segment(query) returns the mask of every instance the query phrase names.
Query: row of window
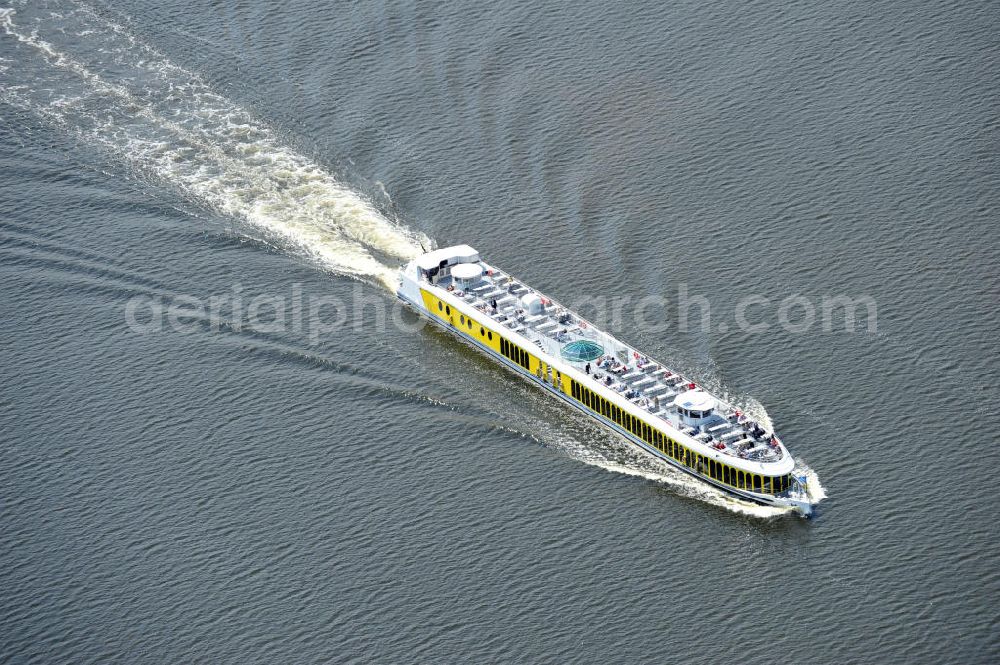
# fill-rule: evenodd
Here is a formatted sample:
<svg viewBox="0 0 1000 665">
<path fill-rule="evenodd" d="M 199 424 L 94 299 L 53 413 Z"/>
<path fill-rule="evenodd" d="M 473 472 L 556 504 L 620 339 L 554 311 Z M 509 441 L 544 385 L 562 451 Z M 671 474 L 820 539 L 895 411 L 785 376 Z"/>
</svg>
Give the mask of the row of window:
<svg viewBox="0 0 1000 665">
<path fill-rule="evenodd" d="M 530 355 L 518 346 L 508 341 L 501 336 L 500 339 L 500 350 L 503 355 L 530 371 Z M 477 323 L 470 317 L 466 317 L 463 313 L 459 318 L 461 328 L 465 327 L 470 331 L 474 331 Z M 484 337 L 491 342 L 494 336 L 493 332 L 485 329 L 481 324 L 479 327 L 479 337 Z M 439 311 L 445 312 L 446 315 L 451 316 L 451 309 L 449 305 L 445 305 L 442 301 L 438 300 L 437 304 Z"/>
<path fill-rule="evenodd" d="M 505 338 L 501 337 L 500 342 L 500 350 L 503 355 L 530 371 L 530 355 L 518 346 L 512 343 L 508 342 Z"/>
<path fill-rule="evenodd" d="M 475 326 L 474 321 L 471 317 L 467 318 L 461 314 L 460 319 L 461 324 L 467 327 L 469 331 L 474 331 Z M 481 324 L 479 327 L 479 337 L 485 337 L 492 342 L 493 336 L 493 331 L 487 331 Z"/>
<path fill-rule="evenodd" d="M 764 493 L 779 493 L 788 489 L 790 476 L 772 477 L 749 473 L 696 453 L 679 444 L 648 424 L 573 379 L 571 385 L 571 393 L 574 398 L 596 413 L 603 416 L 667 455 L 704 475 L 735 488 Z"/>
</svg>

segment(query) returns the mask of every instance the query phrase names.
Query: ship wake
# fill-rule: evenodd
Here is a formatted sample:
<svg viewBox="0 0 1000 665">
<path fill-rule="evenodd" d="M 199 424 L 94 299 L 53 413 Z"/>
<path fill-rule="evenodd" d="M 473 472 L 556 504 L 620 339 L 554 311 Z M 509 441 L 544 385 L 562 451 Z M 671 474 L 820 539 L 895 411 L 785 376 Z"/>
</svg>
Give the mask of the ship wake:
<svg viewBox="0 0 1000 665">
<path fill-rule="evenodd" d="M 129 175 L 171 188 L 195 205 L 215 211 L 236 222 L 241 233 L 315 262 L 327 271 L 390 286 L 397 264 L 420 254 L 431 241 L 384 215 L 370 202 L 341 183 L 321 165 L 284 144 L 276 130 L 216 92 L 195 73 L 178 66 L 120 24 L 83 5 L 37 7 L 26 2 L 19 7 L 0 10 L 3 44 L 0 53 L 0 100 L 14 109 L 27 112 L 105 151 L 126 167 Z"/>
</svg>

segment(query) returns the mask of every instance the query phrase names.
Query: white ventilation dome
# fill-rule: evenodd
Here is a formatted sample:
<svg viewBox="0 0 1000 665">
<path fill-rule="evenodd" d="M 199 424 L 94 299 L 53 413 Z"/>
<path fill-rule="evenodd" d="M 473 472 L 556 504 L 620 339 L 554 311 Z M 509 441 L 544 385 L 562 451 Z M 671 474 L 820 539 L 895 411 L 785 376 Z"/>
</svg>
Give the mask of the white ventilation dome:
<svg viewBox="0 0 1000 665">
<path fill-rule="evenodd" d="M 542 314 L 543 308 L 543 303 L 540 297 L 534 293 L 529 293 L 521 296 L 520 301 L 522 308 L 532 315 Z"/>
</svg>

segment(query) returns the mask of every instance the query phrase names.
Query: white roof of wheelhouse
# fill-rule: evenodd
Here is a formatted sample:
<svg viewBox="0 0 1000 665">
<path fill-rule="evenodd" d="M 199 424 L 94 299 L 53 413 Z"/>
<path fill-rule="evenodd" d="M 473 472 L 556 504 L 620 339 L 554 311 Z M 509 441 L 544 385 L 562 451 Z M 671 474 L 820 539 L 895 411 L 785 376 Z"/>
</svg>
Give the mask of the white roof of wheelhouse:
<svg viewBox="0 0 1000 665">
<path fill-rule="evenodd" d="M 704 391 L 696 390 L 689 390 L 677 396 L 674 400 L 674 404 L 679 407 L 689 410 L 698 411 L 708 411 L 716 407 L 716 399 Z"/>
</svg>

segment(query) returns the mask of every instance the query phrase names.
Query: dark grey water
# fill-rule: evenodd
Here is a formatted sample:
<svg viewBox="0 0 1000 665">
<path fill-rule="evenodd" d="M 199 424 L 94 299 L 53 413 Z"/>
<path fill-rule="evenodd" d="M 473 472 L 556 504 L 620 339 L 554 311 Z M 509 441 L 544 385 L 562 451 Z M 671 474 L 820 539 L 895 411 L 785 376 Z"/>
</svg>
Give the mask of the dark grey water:
<svg viewBox="0 0 1000 665">
<path fill-rule="evenodd" d="M 0 613 L 0 660 L 7 662 L 995 662 L 998 658 L 998 546 L 991 485 L 997 466 L 998 13 L 995 4 L 777 2 L 612 6 L 602 3 L 480 5 L 124 2 L 105 5 L 41 2 L 12 4 L 0 36 L 0 368 Z M 710 330 L 621 326 L 622 337 L 767 414 L 830 495 L 811 522 L 738 505 L 696 487 L 541 395 L 437 330 L 379 326 L 374 304 L 313 344 L 309 328 L 263 331 L 195 319 L 189 331 L 134 332 L 125 322 L 128 302 L 221 296 L 331 297 L 393 305 L 383 279 L 430 237 L 439 244 L 470 242 L 492 261 L 564 301 L 587 293 L 675 300 L 680 283 L 712 304 Z M 877 328 L 790 331 L 777 324 L 777 303 L 792 295 L 870 297 L 877 303 Z M 762 333 L 736 330 L 733 305 L 750 294 L 771 300 L 750 310 Z"/>
</svg>

